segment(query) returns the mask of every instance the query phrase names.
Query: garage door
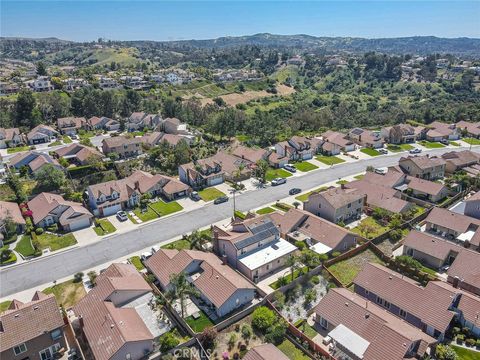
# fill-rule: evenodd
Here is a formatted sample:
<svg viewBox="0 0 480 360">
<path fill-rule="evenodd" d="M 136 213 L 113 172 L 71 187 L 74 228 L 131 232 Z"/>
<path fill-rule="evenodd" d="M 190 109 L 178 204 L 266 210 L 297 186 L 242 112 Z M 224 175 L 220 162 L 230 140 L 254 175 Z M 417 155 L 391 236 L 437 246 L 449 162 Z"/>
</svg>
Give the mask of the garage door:
<svg viewBox="0 0 480 360">
<path fill-rule="evenodd" d="M 223 183 L 223 178 L 221 177 L 217 177 L 219 178 L 214 178 L 209 180 L 209 186 L 213 186 Z"/>
<path fill-rule="evenodd" d="M 80 219 L 70 224 L 70 231 L 74 231 L 82 229 L 87 227 L 90 225 L 90 221 L 88 217 L 82 219 Z"/>
<path fill-rule="evenodd" d="M 122 210 L 121 205 L 122 204 L 119 204 L 108 207 L 104 207 L 103 210 L 103 216 L 107 216 L 115 214 L 117 212 Z"/>
</svg>

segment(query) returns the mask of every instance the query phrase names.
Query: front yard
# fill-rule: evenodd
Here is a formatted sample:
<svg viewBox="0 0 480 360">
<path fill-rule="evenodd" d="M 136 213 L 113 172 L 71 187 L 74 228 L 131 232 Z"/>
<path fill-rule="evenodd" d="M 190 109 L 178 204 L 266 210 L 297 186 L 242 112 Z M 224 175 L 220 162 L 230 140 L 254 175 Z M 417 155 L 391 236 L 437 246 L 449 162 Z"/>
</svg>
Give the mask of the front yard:
<svg viewBox="0 0 480 360">
<path fill-rule="evenodd" d="M 262 215 L 271 213 L 275 211 L 276 210 L 270 207 L 266 207 L 261 209 L 260 209 L 256 211 L 257 214 Z"/>
<path fill-rule="evenodd" d="M 6 153 L 11 154 L 23 151 L 27 151 L 31 148 L 28 146 L 18 146 L 20 147 L 8 148 Z"/>
<path fill-rule="evenodd" d="M 352 257 L 338 262 L 328 267 L 329 271 L 345 286 L 348 286 L 353 280 L 367 262 L 371 262 L 380 264 L 384 265 L 384 262 L 378 257 L 369 249 L 366 250 Z"/>
<path fill-rule="evenodd" d="M 302 161 L 304 162 L 298 162 L 294 164 L 295 168 L 300 171 L 302 172 L 306 172 L 318 169 L 318 166 L 306 161 Z"/>
<path fill-rule="evenodd" d="M 327 189 L 327 187 L 323 187 L 316 189 L 300 195 L 294 198 L 297 200 L 303 202 L 307 200 L 311 193 L 312 194 L 314 192 L 319 192 L 323 191 Z"/>
<path fill-rule="evenodd" d="M 463 138 L 462 140 L 467 143 L 471 145 L 480 145 L 480 139 L 472 138 Z"/>
<path fill-rule="evenodd" d="M 164 245 L 160 248 L 165 249 L 175 249 L 177 250 L 190 249 L 190 243 L 188 240 L 184 239 L 181 239 L 165 245 Z"/>
<path fill-rule="evenodd" d="M 50 233 L 44 233 L 40 235 L 35 235 L 38 242 L 40 250 L 50 249 L 50 251 L 54 251 L 62 249 L 76 244 L 77 242 L 73 234 L 69 233 L 70 234 L 61 235 Z"/>
<path fill-rule="evenodd" d="M 267 181 L 271 181 L 276 178 L 287 178 L 292 176 L 292 173 L 289 172 L 283 169 L 275 169 L 271 168 L 267 171 L 266 175 L 266 179 Z"/>
<path fill-rule="evenodd" d="M 160 216 L 164 216 L 183 210 L 183 208 L 179 203 L 175 201 L 165 202 L 161 200 L 159 200 L 155 202 L 148 205 L 155 210 Z"/>
<path fill-rule="evenodd" d="M 96 225 L 94 228 L 95 233 L 100 236 L 104 236 L 105 235 L 110 234 L 116 231 L 116 229 L 112 223 L 107 219 L 100 219 L 96 220 Z"/>
<path fill-rule="evenodd" d="M 82 282 L 74 282 L 73 279 L 65 282 L 54 285 L 43 290 L 44 294 L 54 294 L 59 305 L 66 309 L 73 306 L 79 302 L 86 294 L 86 292 Z"/>
<path fill-rule="evenodd" d="M 145 268 L 139 256 L 131 256 L 133 257 L 129 258 L 129 262 L 133 265 L 134 265 L 137 270 L 140 271 L 144 269 L 146 269 Z"/>
<path fill-rule="evenodd" d="M 409 144 L 397 144 L 399 145 L 393 144 L 388 144 L 387 146 L 387 150 L 397 153 L 397 152 L 408 151 L 413 149 L 415 147 Z"/>
<path fill-rule="evenodd" d="M 424 140 L 422 141 L 420 141 L 419 144 L 429 149 L 440 148 L 446 147 L 444 145 L 438 142 L 432 142 Z"/>
<path fill-rule="evenodd" d="M 208 187 L 210 188 L 205 188 L 205 189 L 198 192 L 199 196 L 201 197 L 203 201 L 207 202 L 215 200 L 215 199 L 225 195 L 222 191 L 219 190 L 214 187 Z"/>
<path fill-rule="evenodd" d="M 331 156 L 319 155 L 315 158 L 319 161 L 327 165 L 331 165 L 338 164 L 345 162 L 346 161 L 342 159 L 335 156 Z"/>
<path fill-rule="evenodd" d="M 363 153 L 373 157 L 381 155 L 380 152 L 375 149 L 371 148 L 362 148 L 360 151 Z"/>
<path fill-rule="evenodd" d="M 35 252 L 35 248 L 33 246 L 31 242 L 31 238 L 30 236 L 25 234 L 22 237 L 17 243 L 14 250 L 22 255 L 22 256 L 27 257 L 33 256 Z"/>
<path fill-rule="evenodd" d="M 134 214 L 143 222 L 145 222 L 158 218 L 158 215 L 149 207 L 143 209 L 139 208 L 135 208 L 133 211 Z"/>
</svg>

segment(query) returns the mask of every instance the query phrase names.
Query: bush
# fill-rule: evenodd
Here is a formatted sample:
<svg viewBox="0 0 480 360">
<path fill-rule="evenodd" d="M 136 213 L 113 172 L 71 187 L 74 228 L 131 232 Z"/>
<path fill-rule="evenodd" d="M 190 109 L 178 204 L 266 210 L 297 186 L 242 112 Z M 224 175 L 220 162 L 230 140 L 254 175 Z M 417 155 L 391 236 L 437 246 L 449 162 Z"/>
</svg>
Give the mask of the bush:
<svg viewBox="0 0 480 360">
<path fill-rule="evenodd" d="M 40 235 L 44 233 L 44 229 L 39 227 L 35 229 L 35 231 L 36 235 Z"/>
<path fill-rule="evenodd" d="M 455 352 L 451 347 L 447 345 L 440 344 L 436 346 L 435 354 L 437 359 L 440 360 L 455 360 L 458 358 Z"/>
<path fill-rule="evenodd" d="M 235 345 L 237 338 L 236 334 L 234 333 L 232 333 L 229 338 L 228 343 L 229 348 L 232 349 Z"/>
<path fill-rule="evenodd" d="M 459 334 L 461 329 L 458 327 L 454 327 L 453 330 L 452 329 L 454 335 L 455 335 Z"/>
<path fill-rule="evenodd" d="M 81 282 L 84 275 L 84 273 L 83 272 L 79 272 L 74 275 L 73 283 L 77 283 Z"/>
<path fill-rule="evenodd" d="M 338 251 L 334 251 L 332 254 L 332 256 L 333 258 L 338 257 L 341 253 Z"/>
<path fill-rule="evenodd" d="M 471 346 L 472 347 L 476 345 L 476 340 L 472 338 L 468 338 L 465 342 L 467 346 Z"/>
<path fill-rule="evenodd" d="M 53 224 L 53 225 L 47 228 L 47 231 L 52 232 L 57 232 L 58 230 L 58 226 L 57 224 Z"/>
<path fill-rule="evenodd" d="M 180 341 L 176 338 L 172 332 L 168 332 L 161 336 L 159 340 L 160 349 L 163 353 L 179 345 Z"/>
<path fill-rule="evenodd" d="M 316 276 L 312 276 L 311 280 L 310 280 L 313 285 L 316 285 L 320 283 L 320 279 L 318 275 L 314 275 Z"/>
<path fill-rule="evenodd" d="M 465 336 L 463 335 L 459 335 L 456 337 L 456 341 L 458 344 L 462 344 L 464 342 Z"/>
<path fill-rule="evenodd" d="M 271 343 L 275 345 L 277 345 L 283 342 L 285 335 L 287 326 L 286 325 L 284 321 L 282 320 L 269 329 L 268 332 L 265 337 L 266 342 Z"/>
<path fill-rule="evenodd" d="M 250 336 L 251 338 L 253 332 L 251 326 L 248 324 L 246 323 L 242 325 L 241 329 L 242 337 L 246 340 L 250 339 Z"/>
<path fill-rule="evenodd" d="M 295 244 L 296 247 L 301 251 L 305 249 L 306 245 L 304 241 L 296 241 Z"/>
<path fill-rule="evenodd" d="M 479 348 L 480 348 L 480 339 L 477 339 L 476 342 L 476 347 Z"/>
<path fill-rule="evenodd" d="M 252 324 L 255 328 L 264 333 L 273 325 L 276 320 L 276 317 L 273 311 L 268 308 L 264 306 L 261 306 L 254 310 L 252 317 Z"/>
</svg>

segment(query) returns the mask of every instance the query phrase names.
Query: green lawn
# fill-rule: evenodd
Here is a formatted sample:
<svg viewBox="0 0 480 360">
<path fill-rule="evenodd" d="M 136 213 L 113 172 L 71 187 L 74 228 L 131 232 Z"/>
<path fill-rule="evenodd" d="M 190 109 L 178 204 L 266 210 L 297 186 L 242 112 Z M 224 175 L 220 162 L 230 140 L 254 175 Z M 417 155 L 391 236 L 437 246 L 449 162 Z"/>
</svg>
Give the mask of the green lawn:
<svg viewBox="0 0 480 360">
<path fill-rule="evenodd" d="M 165 216 L 169 214 L 177 212 L 183 210 L 183 208 L 180 204 L 175 201 L 165 202 L 161 200 L 154 202 L 148 205 L 155 210 L 161 216 Z"/>
<path fill-rule="evenodd" d="M 12 251 L 10 254 L 9 258 L 5 260 L 0 260 L 0 264 L 3 265 L 9 265 L 14 263 L 17 261 L 17 257 L 15 253 Z M 1 246 L 0 251 L 2 251 L 8 249 L 10 248 L 8 247 L 10 246 L 6 245 L 2 247 Z"/>
<path fill-rule="evenodd" d="M 362 222 L 358 226 L 352 229 L 351 230 L 351 231 L 369 239 L 374 238 L 383 233 L 389 230 L 389 228 L 380 224 L 372 217 L 368 217 L 361 221 Z M 364 230 L 368 228 L 369 227 L 372 229 L 367 234 Z"/>
<path fill-rule="evenodd" d="M 442 148 L 445 147 L 444 145 L 438 142 L 432 142 L 423 140 L 423 141 L 418 142 L 423 146 L 430 149 L 438 148 Z"/>
<path fill-rule="evenodd" d="M 57 140 L 53 142 L 48 145 L 48 147 L 52 147 L 61 145 L 63 144 L 62 141 L 58 140 Z"/>
<path fill-rule="evenodd" d="M 185 318 L 186 323 L 191 327 L 193 331 L 197 333 L 201 333 L 206 327 L 215 325 L 213 323 L 204 312 L 200 310 L 200 317 L 194 320 L 192 316 Z"/>
<path fill-rule="evenodd" d="M 342 159 L 335 156 L 329 156 L 319 155 L 315 158 L 319 161 L 327 165 L 331 165 L 338 164 L 345 162 L 346 161 Z"/>
<path fill-rule="evenodd" d="M 279 202 L 272 205 L 270 206 L 276 209 L 280 210 L 284 212 L 286 212 L 290 209 L 294 207 L 294 206 L 285 203 Z"/>
<path fill-rule="evenodd" d="M 415 147 L 409 144 L 397 144 L 399 145 L 393 144 L 388 144 L 386 149 L 392 152 L 397 152 L 408 151 L 414 148 Z"/>
<path fill-rule="evenodd" d="M 295 346 L 290 340 L 286 339 L 276 347 L 283 352 L 290 360 L 310 360 L 310 357 L 309 357 L 300 349 Z"/>
<path fill-rule="evenodd" d="M 23 235 L 22 237 L 15 247 L 15 251 L 19 253 L 25 257 L 33 256 L 35 252 L 35 250 L 32 244 L 31 243 L 31 237 L 28 235 Z"/>
<path fill-rule="evenodd" d="M 62 139 L 64 144 L 68 144 L 72 143 L 72 142 L 71 138 L 67 135 L 63 135 Z"/>
<path fill-rule="evenodd" d="M 177 250 L 190 249 L 190 243 L 188 240 L 184 239 L 181 239 L 165 245 L 164 245 L 160 248 L 167 249 L 175 249 Z"/>
<path fill-rule="evenodd" d="M 287 178 L 292 176 L 292 173 L 289 172 L 283 169 L 276 169 L 270 168 L 267 172 L 266 176 L 266 180 L 269 181 L 271 181 L 276 178 Z"/>
<path fill-rule="evenodd" d="M 27 151 L 31 148 L 28 146 L 18 146 L 20 147 L 9 148 L 7 149 L 7 153 L 10 154 L 19 152 L 23 151 Z"/>
<path fill-rule="evenodd" d="M 69 233 L 69 234 L 59 236 L 56 234 L 49 233 L 45 233 L 41 235 L 36 235 L 37 239 L 39 243 L 40 251 L 45 249 L 50 248 L 51 251 L 55 251 L 63 248 L 71 246 L 76 244 L 77 242 L 73 234 Z"/>
<path fill-rule="evenodd" d="M 267 214 L 271 213 L 275 211 L 276 210 L 270 207 L 266 207 L 261 209 L 260 209 L 255 212 L 260 215 Z"/>
<path fill-rule="evenodd" d="M 54 294 L 59 305 L 63 306 L 63 308 L 67 309 L 77 304 L 86 294 L 82 281 L 76 283 L 72 280 L 70 280 L 65 282 L 54 285 L 43 290 L 44 294 Z"/>
<path fill-rule="evenodd" d="M 3 311 L 7 310 L 11 303 L 11 301 L 9 300 L 5 301 L 0 303 L 0 313 L 5 312 Z"/>
<path fill-rule="evenodd" d="M 318 335 L 317 331 L 305 321 L 301 321 L 301 323 L 297 326 L 296 324 L 296 327 L 302 331 L 308 338 L 312 339 L 317 335 Z"/>
<path fill-rule="evenodd" d="M 300 171 L 302 172 L 306 172 L 318 169 L 318 166 L 315 165 L 306 161 L 302 161 L 304 162 L 298 162 L 294 164 L 295 168 Z"/>
<path fill-rule="evenodd" d="M 422 265 L 421 271 L 425 272 L 436 277 L 437 275 L 436 276 L 437 271 L 426 266 Z"/>
<path fill-rule="evenodd" d="M 316 192 L 318 192 L 323 191 L 327 189 L 327 187 L 323 187 L 316 189 L 300 195 L 294 198 L 297 200 L 303 202 L 307 200 L 311 193 Z"/>
<path fill-rule="evenodd" d="M 158 215 L 149 207 L 148 207 L 145 209 L 135 208 L 133 211 L 136 216 L 143 222 L 145 222 L 158 218 Z"/>
<path fill-rule="evenodd" d="M 145 268 L 139 256 L 131 256 L 133 257 L 129 258 L 130 263 L 134 265 L 136 269 L 140 271 L 141 270 L 145 269 Z"/>
<path fill-rule="evenodd" d="M 370 156 L 378 156 L 381 154 L 376 149 L 368 148 L 362 148 L 360 151 Z"/>
<path fill-rule="evenodd" d="M 339 185 L 344 185 L 348 184 L 348 181 L 344 179 L 340 180 L 335 183 Z"/>
<path fill-rule="evenodd" d="M 364 179 L 362 178 L 366 175 L 362 174 L 360 174 L 353 177 L 358 180 Z"/>
<path fill-rule="evenodd" d="M 214 187 L 211 187 L 207 188 L 198 192 L 199 196 L 206 202 L 215 200 L 215 199 L 225 195 L 224 193 Z"/>
<path fill-rule="evenodd" d="M 449 141 L 449 144 L 456 147 L 458 147 L 461 145 L 457 142 L 453 141 Z"/>
<path fill-rule="evenodd" d="M 100 219 L 96 222 L 100 225 L 94 227 L 94 231 L 95 231 L 97 235 L 102 236 L 109 234 L 110 234 L 116 231 L 116 229 L 112 223 L 107 219 Z"/>
<path fill-rule="evenodd" d="M 305 266 L 305 267 L 298 269 L 297 268 L 294 272 L 293 280 L 294 280 L 300 276 L 308 272 L 308 268 Z M 281 287 L 281 286 L 278 281 L 276 281 L 272 283 L 268 285 L 275 290 Z M 285 285 L 291 282 L 292 280 L 291 272 L 287 272 L 289 273 L 284 277 L 288 280 L 287 281 Z"/>
<path fill-rule="evenodd" d="M 333 275 L 345 286 L 351 283 L 358 273 L 363 267 L 367 262 L 371 262 L 378 263 L 384 265 L 383 261 L 379 258 L 369 249 L 368 249 L 350 258 L 343 260 L 332 265 L 328 268 Z"/>
<path fill-rule="evenodd" d="M 451 346 L 458 356 L 458 360 L 480 360 L 480 352 L 468 349 L 454 345 L 451 345 Z"/>
<path fill-rule="evenodd" d="M 462 140 L 467 143 L 473 145 L 480 145 L 480 139 L 472 138 L 463 138 Z"/>
</svg>

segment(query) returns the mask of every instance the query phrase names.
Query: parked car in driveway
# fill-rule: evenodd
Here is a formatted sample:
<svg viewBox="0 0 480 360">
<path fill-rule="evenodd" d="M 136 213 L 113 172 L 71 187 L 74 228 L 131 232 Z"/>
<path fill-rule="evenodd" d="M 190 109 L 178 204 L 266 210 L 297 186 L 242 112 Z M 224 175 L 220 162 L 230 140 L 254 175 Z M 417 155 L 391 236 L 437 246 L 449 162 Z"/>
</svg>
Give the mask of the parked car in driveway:
<svg viewBox="0 0 480 360">
<path fill-rule="evenodd" d="M 276 186 L 278 185 L 285 184 L 287 182 L 286 178 L 276 178 L 272 180 L 271 183 L 272 186 Z"/>
<path fill-rule="evenodd" d="M 293 188 L 289 190 L 289 195 L 295 195 L 301 193 L 301 189 L 299 188 Z"/>
<path fill-rule="evenodd" d="M 118 220 L 123 222 L 124 221 L 128 220 L 128 217 L 125 211 L 118 211 L 116 214 L 116 216 Z"/>
<path fill-rule="evenodd" d="M 197 193 L 199 192 L 194 191 L 190 193 L 190 198 L 195 201 L 197 201 L 201 200 L 201 198 L 199 194 Z"/>
<path fill-rule="evenodd" d="M 294 165 L 290 164 L 286 164 L 284 167 L 284 169 L 285 169 L 293 173 L 295 173 L 297 170 Z"/>
<path fill-rule="evenodd" d="M 226 202 L 228 202 L 229 198 L 226 196 L 222 196 L 220 197 L 219 197 L 214 200 L 214 204 L 220 204 Z"/>
<path fill-rule="evenodd" d="M 450 144 L 448 140 L 444 139 L 442 139 L 441 138 L 440 143 L 444 145 L 449 145 Z"/>
<path fill-rule="evenodd" d="M 386 154 L 388 154 L 388 151 L 387 150 L 382 148 L 383 149 L 378 149 L 378 152 L 385 155 Z"/>
<path fill-rule="evenodd" d="M 419 148 L 414 148 L 416 149 L 412 149 L 408 152 L 411 154 L 418 154 L 422 152 L 423 151 Z"/>
</svg>

